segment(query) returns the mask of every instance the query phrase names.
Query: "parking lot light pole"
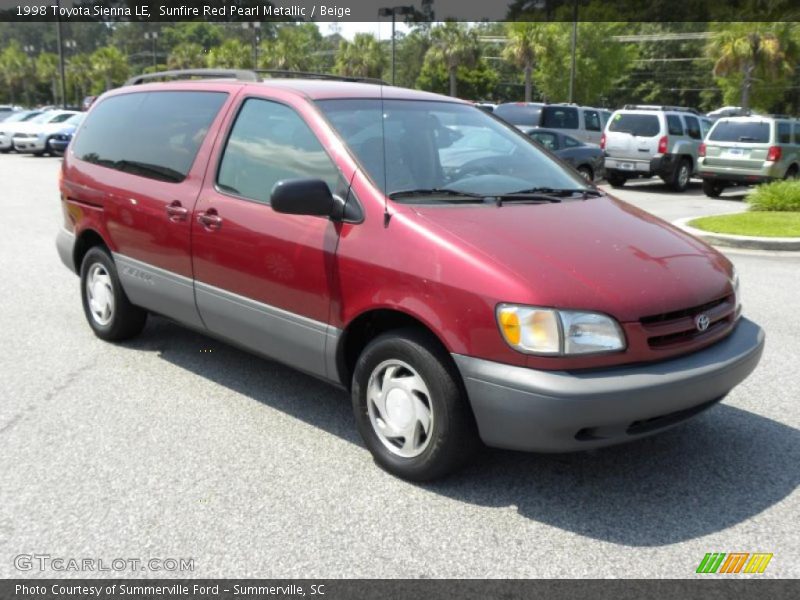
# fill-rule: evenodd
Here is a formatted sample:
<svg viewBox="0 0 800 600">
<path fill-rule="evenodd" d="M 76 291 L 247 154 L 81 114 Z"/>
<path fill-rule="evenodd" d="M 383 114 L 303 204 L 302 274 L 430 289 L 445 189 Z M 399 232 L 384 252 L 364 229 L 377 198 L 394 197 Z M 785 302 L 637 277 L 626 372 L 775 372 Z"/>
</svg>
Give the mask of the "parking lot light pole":
<svg viewBox="0 0 800 600">
<path fill-rule="evenodd" d="M 146 40 L 152 40 L 152 57 L 153 67 L 157 66 L 156 44 L 158 37 L 158 32 L 145 32 L 144 36 Z"/>
<path fill-rule="evenodd" d="M 60 17 L 59 15 L 57 18 L 57 39 L 59 63 L 60 80 L 61 90 L 62 108 L 67 109 L 66 86 L 64 51 L 62 37 L 62 25 Z M 56 3 L 60 7 L 60 0 Z"/>
<path fill-rule="evenodd" d="M 253 28 L 253 68 L 258 68 L 258 47 L 260 40 L 260 36 L 261 22 L 245 22 L 241 24 L 244 29 Z"/>
<path fill-rule="evenodd" d="M 395 84 L 396 64 L 395 41 L 396 15 L 406 16 L 414 14 L 415 10 L 413 6 L 404 5 L 406 6 L 399 6 L 380 8 L 378 14 L 382 17 L 391 16 L 391 23 L 392 27 L 391 32 L 391 82 L 393 86 Z"/>
</svg>

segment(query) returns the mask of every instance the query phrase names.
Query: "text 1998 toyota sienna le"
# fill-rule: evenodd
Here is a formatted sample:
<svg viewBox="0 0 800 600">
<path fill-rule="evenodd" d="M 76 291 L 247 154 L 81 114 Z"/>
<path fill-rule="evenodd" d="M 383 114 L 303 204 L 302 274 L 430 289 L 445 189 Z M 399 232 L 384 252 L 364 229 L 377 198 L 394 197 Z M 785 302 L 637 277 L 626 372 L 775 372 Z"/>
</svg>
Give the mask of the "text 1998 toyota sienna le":
<svg viewBox="0 0 800 600">
<path fill-rule="evenodd" d="M 678 229 L 597 190 L 517 130 L 467 103 L 433 94 L 368 83 L 291 78 L 262 80 L 252 72 L 205 73 L 229 78 L 133 82 L 96 100 L 65 156 L 60 184 L 64 221 L 56 243 L 62 261 L 80 276 L 83 307 L 89 324 L 99 338 L 115 341 L 139 334 L 150 311 L 289 365 L 350 390 L 358 429 L 377 462 L 392 473 L 415 481 L 438 477 L 460 465 L 481 440 L 490 446 L 544 452 L 584 450 L 636 439 L 670 427 L 714 405 L 754 370 L 763 351 L 764 333 L 741 315 L 737 275 L 726 257 Z"/>
</svg>

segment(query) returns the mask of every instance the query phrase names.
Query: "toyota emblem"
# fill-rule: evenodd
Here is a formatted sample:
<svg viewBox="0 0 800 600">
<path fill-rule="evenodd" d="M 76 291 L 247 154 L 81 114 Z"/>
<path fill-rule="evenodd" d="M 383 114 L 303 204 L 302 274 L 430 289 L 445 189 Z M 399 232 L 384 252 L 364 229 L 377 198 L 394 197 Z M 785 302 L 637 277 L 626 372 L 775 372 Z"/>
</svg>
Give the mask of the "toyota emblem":
<svg viewBox="0 0 800 600">
<path fill-rule="evenodd" d="M 710 324 L 710 319 L 707 314 L 699 314 L 695 319 L 695 325 L 698 331 L 702 332 L 707 330 Z"/>
</svg>

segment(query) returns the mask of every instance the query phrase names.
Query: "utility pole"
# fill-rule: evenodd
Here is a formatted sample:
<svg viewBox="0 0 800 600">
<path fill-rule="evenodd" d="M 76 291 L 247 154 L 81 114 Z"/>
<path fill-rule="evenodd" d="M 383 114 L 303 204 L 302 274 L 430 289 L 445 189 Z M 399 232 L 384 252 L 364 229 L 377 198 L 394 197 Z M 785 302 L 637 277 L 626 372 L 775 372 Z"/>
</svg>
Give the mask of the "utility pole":
<svg viewBox="0 0 800 600">
<path fill-rule="evenodd" d="M 391 16 L 391 23 L 392 27 L 391 32 L 391 82 L 393 86 L 395 84 L 396 70 L 395 30 L 396 28 L 396 16 L 401 15 L 405 16 L 414 14 L 415 10 L 413 6 L 395 6 L 393 7 L 388 7 L 380 8 L 378 14 L 383 17 Z"/>
<path fill-rule="evenodd" d="M 60 0 L 56 3 L 59 7 L 59 16 L 57 16 L 57 40 L 59 60 L 60 79 L 61 89 L 62 108 L 67 109 L 66 88 L 65 67 L 64 52 L 62 40 L 62 25 L 60 15 Z"/>
<path fill-rule="evenodd" d="M 152 61 L 153 67 L 157 67 L 157 61 L 156 44 L 158 37 L 158 32 L 145 32 L 144 36 L 146 40 L 152 40 Z"/>
<path fill-rule="evenodd" d="M 576 73 L 576 56 L 577 34 L 578 4 L 578 0 L 573 0 L 573 24 L 571 39 L 571 64 L 569 86 L 569 104 L 574 102 L 575 81 Z"/>
</svg>

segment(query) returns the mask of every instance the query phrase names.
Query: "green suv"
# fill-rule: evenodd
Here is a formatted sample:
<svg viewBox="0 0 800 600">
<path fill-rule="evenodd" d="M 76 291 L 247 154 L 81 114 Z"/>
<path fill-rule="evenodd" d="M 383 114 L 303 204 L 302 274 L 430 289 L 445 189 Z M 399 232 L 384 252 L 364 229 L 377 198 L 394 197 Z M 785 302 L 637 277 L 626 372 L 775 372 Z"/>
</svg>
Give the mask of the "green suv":
<svg viewBox="0 0 800 600">
<path fill-rule="evenodd" d="M 718 197 L 726 187 L 756 184 L 784 178 L 796 178 L 800 170 L 800 121 L 788 117 L 768 116 L 725 117 L 717 120 L 699 150 L 699 173 L 703 181 L 703 190 L 708 197 Z"/>
</svg>

